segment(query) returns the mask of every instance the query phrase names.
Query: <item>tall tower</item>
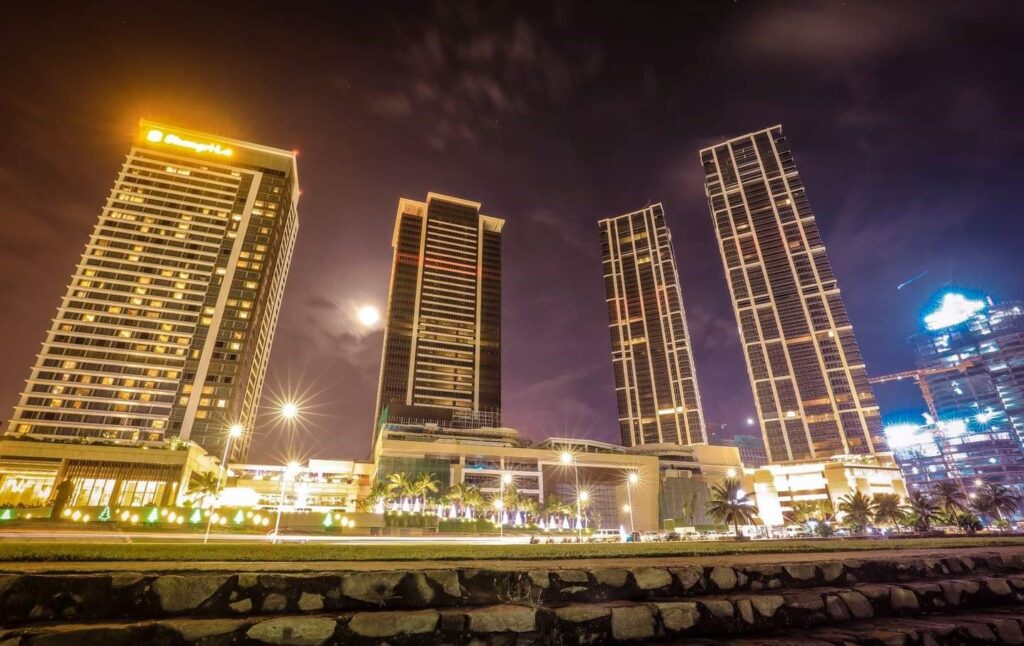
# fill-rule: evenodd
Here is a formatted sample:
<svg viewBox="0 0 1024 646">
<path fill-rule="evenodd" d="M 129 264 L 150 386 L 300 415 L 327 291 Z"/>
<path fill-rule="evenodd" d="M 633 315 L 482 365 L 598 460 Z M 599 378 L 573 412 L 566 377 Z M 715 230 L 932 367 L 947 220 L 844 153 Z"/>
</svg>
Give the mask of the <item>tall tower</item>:
<svg viewBox="0 0 1024 646">
<path fill-rule="evenodd" d="M 231 425 L 239 424 L 247 431 L 232 445 L 231 461 L 246 459 L 298 227 L 296 158 L 292 152 L 144 121 L 117 178 L 59 307 L 13 415 L 9 433 L 49 440 L 158 445 L 171 438 L 193 441 L 220 456 Z"/>
<path fill-rule="evenodd" d="M 701 151 L 707 196 L 730 289 L 769 460 L 775 462 L 805 459 L 823 459 L 840 454 L 864 454 L 886 450 L 878 410 L 852 328 L 790 149 L 779 125 L 729 140 Z"/>
<path fill-rule="evenodd" d="M 378 420 L 436 421 L 443 425 L 496 426 L 500 424 L 501 392 L 501 236 L 504 220 L 481 214 L 479 203 L 429 192 L 425 203 L 403 198 L 399 203 L 393 239 L 394 252 L 377 407 Z"/>
<path fill-rule="evenodd" d="M 707 441 L 676 263 L 662 205 L 656 204 L 639 211 L 601 220 L 600 226 L 606 298 L 612 347 L 612 355 L 622 443 L 626 446 L 662 443 L 693 444 Z"/>
</svg>

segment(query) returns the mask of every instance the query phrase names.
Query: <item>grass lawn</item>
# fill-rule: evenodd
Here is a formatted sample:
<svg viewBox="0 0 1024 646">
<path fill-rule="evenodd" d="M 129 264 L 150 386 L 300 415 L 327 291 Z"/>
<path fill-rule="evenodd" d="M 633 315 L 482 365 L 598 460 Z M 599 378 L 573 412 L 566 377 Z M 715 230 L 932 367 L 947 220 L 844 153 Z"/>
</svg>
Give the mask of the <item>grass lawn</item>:
<svg viewBox="0 0 1024 646">
<path fill-rule="evenodd" d="M 897 539 L 843 539 L 736 542 L 667 542 L 628 544 L 515 545 L 429 544 L 377 545 L 359 544 L 320 544 L 218 543 L 209 545 L 174 543 L 110 543 L 22 542 L 12 539 L 0 542 L 0 561 L 171 561 L 186 562 L 209 561 L 378 561 L 532 559 L 655 557 L 745 554 L 899 550 L 903 549 L 1024 546 L 1024 537 L 953 537 L 947 538 Z"/>
</svg>

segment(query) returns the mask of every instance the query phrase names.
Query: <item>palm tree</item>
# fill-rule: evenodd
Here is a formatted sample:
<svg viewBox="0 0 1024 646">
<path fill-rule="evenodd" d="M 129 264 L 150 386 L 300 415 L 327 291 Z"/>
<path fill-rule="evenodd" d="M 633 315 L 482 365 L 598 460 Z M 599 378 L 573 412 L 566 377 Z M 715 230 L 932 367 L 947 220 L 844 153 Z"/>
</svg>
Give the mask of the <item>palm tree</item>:
<svg viewBox="0 0 1024 646">
<path fill-rule="evenodd" d="M 387 503 L 388 495 L 388 484 L 378 480 L 372 484 L 367 496 L 359 502 L 359 506 L 362 511 L 371 511 L 377 505 L 378 501 L 383 500 Z"/>
<path fill-rule="evenodd" d="M 1000 520 L 1005 520 L 1005 516 L 1011 515 L 1017 512 L 1022 502 L 1021 496 L 1013 490 L 1003 485 L 986 482 L 980 490 L 974 506 L 977 511 Z"/>
<path fill-rule="evenodd" d="M 939 504 L 929 495 L 919 491 L 911 491 L 907 499 L 910 512 L 910 517 L 915 528 L 919 531 L 927 531 L 931 528 L 931 524 L 939 512 Z"/>
<path fill-rule="evenodd" d="M 442 501 L 447 504 L 458 504 L 463 503 L 471 486 L 463 482 L 457 483 L 448 488 L 448 489 L 442 497 Z"/>
<path fill-rule="evenodd" d="M 422 497 L 426 499 L 428 493 L 437 493 L 440 483 L 433 473 L 422 473 L 416 479 L 412 481 L 409 491 L 410 495 L 414 497 Z"/>
<path fill-rule="evenodd" d="M 798 524 L 806 524 L 807 522 L 816 518 L 818 507 L 815 502 L 807 501 L 798 501 L 791 504 L 791 510 L 789 514 L 791 522 Z"/>
<path fill-rule="evenodd" d="M 396 497 L 411 496 L 414 488 L 414 484 L 411 478 L 403 471 L 398 473 L 391 473 L 387 475 L 387 481 L 386 488 L 388 493 Z"/>
<path fill-rule="evenodd" d="M 968 510 L 961 488 L 957 483 L 950 481 L 939 481 L 932 484 L 931 494 L 938 507 L 952 523 L 963 529 L 965 528 L 962 517 Z"/>
<path fill-rule="evenodd" d="M 219 475 L 213 472 L 205 472 L 194 476 L 190 491 L 200 498 L 217 494 L 220 483 Z"/>
<path fill-rule="evenodd" d="M 860 490 L 842 497 L 836 509 L 844 515 L 844 522 L 850 526 L 854 533 L 862 533 L 876 513 L 877 505 L 873 499 L 860 492 Z"/>
<path fill-rule="evenodd" d="M 907 514 L 902 498 L 898 494 L 892 493 L 886 494 L 879 494 L 875 496 L 874 501 L 876 505 L 874 516 L 875 521 L 881 523 L 885 523 L 893 525 L 898 532 L 901 528 L 901 522 L 905 521 Z"/>
<path fill-rule="evenodd" d="M 462 494 L 462 505 L 471 509 L 476 513 L 479 513 L 486 503 L 483 495 L 477 487 L 473 486 L 468 486 Z"/>
<path fill-rule="evenodd" d="M 744 492 L 738 479 L 730 478 L 712 488 L 711 497 L 706 510 L 708 514 L 719 522 L 733 525 L 737 538 L 742 536 L 739 529 L 739 523 L 751 524 L 758 511 L 751 494 Z"/>
</svg>

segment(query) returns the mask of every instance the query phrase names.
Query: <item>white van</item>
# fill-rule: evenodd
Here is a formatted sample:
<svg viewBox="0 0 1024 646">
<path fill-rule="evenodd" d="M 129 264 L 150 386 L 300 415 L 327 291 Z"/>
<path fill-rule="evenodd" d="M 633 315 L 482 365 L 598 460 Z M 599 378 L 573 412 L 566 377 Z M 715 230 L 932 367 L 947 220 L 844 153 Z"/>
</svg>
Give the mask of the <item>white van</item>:
<svg viewBox="0 0 1024 646">
<path fill-rule="evenodd" d="M 620 542 L 622 539 L 619 529 L 598 529 L 592 533 L 589 539 L 592 542 Z"/>
</svg>

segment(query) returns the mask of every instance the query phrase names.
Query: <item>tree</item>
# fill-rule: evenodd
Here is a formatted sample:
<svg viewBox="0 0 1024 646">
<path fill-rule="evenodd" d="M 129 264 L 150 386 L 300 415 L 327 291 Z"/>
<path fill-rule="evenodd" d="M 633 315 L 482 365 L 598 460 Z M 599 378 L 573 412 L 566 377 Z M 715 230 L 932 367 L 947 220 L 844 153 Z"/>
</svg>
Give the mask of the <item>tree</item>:
<svg viewBox="0 0 1024 646">
<path fill-rule="evenodd" d="M 421 497 L 426 498 L 429 493 L 436 493 L 440 487 L 440 482 L 433 473 L 422 473 L 415 479 L 411 483 L 409 491 L 410 495 L 414 497 Z"/>
<path fill-rule="evenodd" d="M 378 480 L 372 484 L 367 496 L 359 502 L 359 506 L 362 511 L 370 511 L 374 509 L 379 501 L 387 502 L 389 497 L 388 493 L 388 484 Z"/>
<path fill-rule="evenodd" d="M 1011 516 L 1017 512 L 1021 505 L 1022 499 L 1020 495 L 1008 487 L 996 483 L 986 482 L 980 490 L 974 504 L 975 510 L 994 519 L 1005 521 L 1007 516 Z"/>
<path fill-rule="evenodd" d="M 448 489 L 442 497 L 442 501 L 446 504 L 458 504 L 463 503 L 472 486 L 462 482 L 453 485 Z"/>
<path fill-rule="evenodd" d="M 874 497 L 874 501 L 876 505 L 874 516 L 875 521 L 882 524 L 892 524 L 898 532 L 901 528 L 901 523 L 905 522 L 907 516 L 907 512 L 902 499 L 898 494 L 893 493 L 889 494 L 879 494 Z"/>
<path fill-rule="evenodd" d="M 190 492 L 200 496 L 212 495 L 216 495 L 220 482 L 219 475 L 212 472 L 205 472 L 201 474 L 193 474 Z"/>
<path fill-rule="evenodd" d="M 957 483 L 950 481 L 939 481 L 932 484 L 931 494 L 938 507 L 944 514 L 949 522 L 967 531 L 968 527 L 962 522 L 962 518 L 968 509 L 961 488 Z"/>
<path fill-rule="evenodd" d="M 934 521 L 940 510 L 937 502 L 928 494 L 918 491 L 912 491 L 908 496 L 907 500 L 910 513 L 910 520 L 916 530 L 924 532 L 930 530 L 932 521 Z"/>
<path fill-rule="evenodd" d="M 388 493 L 396 497 L 411 496 L 414 486 L 413 482 L 406 473 L 398 472 L 400 473 L 391 473 L 387 475 L 387 481 L 386 488 Z"/>
<path fill-rule="evenodd" d="M 790 521 L 796 524 L 807 524 L 809 521 L 818 519 L 819 505 L 814 501 L 796 501 L 791 504 L 791 510 L 789 513 Z"/>
<path fill-rule="evenodd" d="M 751 494 L 744 492 L 738 479 L 730 478 L 712 488 L 711 499 L 707 507 L 707 513 L 718 522 L 733 525 L 737 537 L 741 537 L 739 523 L 751 524 L 758 511 Z"/>
<path fill-rule="evenodd" d="M 853 493 L 845 496 L 838 503 L 837 510 L 844 515 L 844 521 L 854 533 L 862 533 L 876 513 L 877 506 L 874 500 L 859 491 Z"/>
<path fill-rule="evenodd" d="M 558 496 L 554 494 L 549 494 L 544 501 L 540 509 L 540 513 L 544 515 L 557 515 L 574 514 L 575 510 L 574 506 L 570 505 L 564 501 Z"/>
</svg>

